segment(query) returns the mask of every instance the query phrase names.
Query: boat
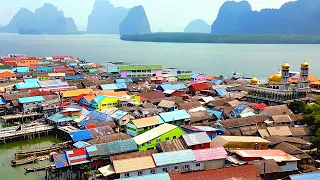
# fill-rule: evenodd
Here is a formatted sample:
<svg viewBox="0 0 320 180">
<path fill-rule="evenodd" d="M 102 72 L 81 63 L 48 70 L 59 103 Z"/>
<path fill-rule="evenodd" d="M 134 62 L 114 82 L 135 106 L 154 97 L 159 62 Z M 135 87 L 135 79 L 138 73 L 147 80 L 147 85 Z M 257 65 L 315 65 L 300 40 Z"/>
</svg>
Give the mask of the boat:
<svg viewBox="0 0 320 180">
<path fill-rule="evenodd" d="M 122 61 L 116 61 L 114 62 L 111 63 L 117 65 L 120 64 L 124 64 L 124 62 Z"/>
<path fill-rule="evenodd" d="M 53 165 L 48 165 L 44 166 L 31 168 L 24 168 L 25 172 L 26 173 L 33 172 L 42 171 L 46 169 L 52 167 L 50 166 L 55 166 Z"/>
<path fill-rule="evenodd" d="M 37 158 L 33 156 L 31 157 L 29 157 L 25 159 L 21 160 L 12 160 L 11 163 L 12 166 L 18 166 L 26 164 L 29 164 L 37 162 Z"/>
<path fill-rule="evenodd" d="M 49 159 L 49 156 L 41 156 L 36 158 L 38 159 L 36 160 L 40 161 L 44 161 Z"/>
</svg>

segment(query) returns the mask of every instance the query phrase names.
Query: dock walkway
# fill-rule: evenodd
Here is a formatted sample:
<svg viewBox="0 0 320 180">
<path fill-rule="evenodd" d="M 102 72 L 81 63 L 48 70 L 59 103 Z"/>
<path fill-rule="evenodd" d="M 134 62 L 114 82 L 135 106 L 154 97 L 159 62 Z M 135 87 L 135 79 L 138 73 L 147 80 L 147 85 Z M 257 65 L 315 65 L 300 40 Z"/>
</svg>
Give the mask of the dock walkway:
<svg viewBox="0 0 320 180">
<path fill-rule="evenodd" d="M 44 125 L 39 125 L 41 126 L 26 127 L 21 130 L 16 131 L 14 130 L 2 132 L 0 132 L 0 144 L 1 142 L 5 143 L 7 141 L 5 140 L 10 140 L 23 137 L 25 139 L 32 139 L 37 133 L 40 138 L 40 134 L 44 133 L 48 133 L 46 134 L 50 133 L 48 132 L 54 129 L 54 126 Z"/>
</svg>

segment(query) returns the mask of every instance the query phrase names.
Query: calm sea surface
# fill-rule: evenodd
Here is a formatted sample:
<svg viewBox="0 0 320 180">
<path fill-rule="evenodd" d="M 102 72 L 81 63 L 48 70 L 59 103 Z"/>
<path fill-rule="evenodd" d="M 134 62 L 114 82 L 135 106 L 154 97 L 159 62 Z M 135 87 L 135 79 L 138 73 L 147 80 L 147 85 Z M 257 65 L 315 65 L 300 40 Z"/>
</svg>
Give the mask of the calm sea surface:
<svg viewBox="0 0 320 180">
<path fill-rule="evenodd" d="M 291 71 L 299 71 L 299 66 L 303 60 L 307 60 L 311 66 L 310 67 L 311 73 L 320 77 L 320 45 L 257 45 L 229 44 L 190 44 L 168 43 L 131 42 L 121 41 L 118 35 L 44 35 L 37 36 L 31 35 L 5 34 L 0 34 L 0 54 L 5 54 L 12 53 L 41 56 L 64 55 L 73 55 L 76 57 L 83 57 L 90 61 L 105 64 L 109 61 L 122 61 L 134 64 L 161 64 L 165 67 L 176 67 L 182 70 L 189 70 L 214 75 L 218 75 L 222 74 L 228 75 L 233 71 L 244 73 L 248 76 L 267 77 L 277 71 L 280 65 L 286 61 L 292 66 Z"/>
<path fill-rule="evenodd" d="M 214 75 L 218 75 L 222 74 L 228 75 L 233 71 L 241 72 L 248 76 L 267 77 L 276 72 L 281 64 L 286 61 L 292 66 L 291 71 L 299 71 L 300 64 L 303 60 L 307 60 L 310 65 L 310 70 L 313 75 L 320 77 L 320 45 L 254 45 L 232 44 L 190 44 L 168 43 L 159 43 L 129 42 L 121 41 L 117 35 L 43 35 L 39 36 L 10 34 L 0 34 L 0 54 L 20 54 L 40 56 L 67 55 L 73 55 L 76 57 L 83 57 L 90 61 L 105 64 L 109 61 L 123 61 L 127 63 L 138 64 L 160 64 L 167 68 L 171 67 Z M 0 179 L 44 179 L 44 173 L 32 173 L 27 175 L 23 175 L 24 169 L 33 165 L 28 165 L 15 168 L 10 167 L 10 160 L 14 158 L 13 153 L 20 149 L 28 149 L 50 145 L 54 142 L 59 142 L 53 137 L 46 137 L 27 141 L 12 142 L 5 145 L 0 145 Z"/>
</svg>

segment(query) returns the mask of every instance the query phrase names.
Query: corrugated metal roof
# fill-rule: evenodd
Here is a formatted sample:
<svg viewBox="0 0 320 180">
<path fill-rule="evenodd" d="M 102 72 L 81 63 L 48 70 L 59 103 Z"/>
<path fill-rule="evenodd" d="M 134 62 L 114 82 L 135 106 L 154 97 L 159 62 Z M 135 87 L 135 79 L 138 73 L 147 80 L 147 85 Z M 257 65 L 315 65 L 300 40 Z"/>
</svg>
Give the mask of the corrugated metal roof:
<svg viewBox="0 0 320 180">
<path fill-rule="evenodd" d="M 116 173 L 118 174 L 122 173 L 135 171 L 140 170 L 155 168 L 156 166 L 153 160 L 152 156 L 145 156 L 143 157 L 138 157 L 129 159 L 117 160 L 113 161 L 114 168 Z"/>
<path fill-rule="evenodd" d="M 39 81 L 39 79 L 37 78 L 33 78 L 35 79 L 24 79 L 24 82 L 27 83 L 38 83 Z"/>
<path fill-rule="evenodd" d="M 128 114 L 128 112 L 124 112 L 124 111 L 119 110 L 115 112 L 116 113 L 111 114 L 111 117 L 118 120 L 122 118 L 123 117 Z"/>
<path fill-rule="evenodd" d="M 214 79 L 210 81 L 212 82 L 211 83 L 215 84 L 216 85 L 223 85 L 224 83 L 222 80 Z"/>
<path fill-rule="evenodd" d="M 88 115 L 87 113 L 87 117 L 89 117 L 99 122 L 107 122 L 112 120 L 112 118 L 108 115 L 107 114 L 95 111 L 90 112 Z"/>
<path fill-rule="evenodd" d="M 218 96 L 222 96 L 228 93 L 225 89 L 221 88 L 216 88 L 215 90 L 218 95 Z"/>
<path fill-rule="evenodd" d="M 88 163 L 91 161 L 88 158 L 85 148 L 77 148 L 79 149 L 74 149 L 70 151 L 67 151 L 65 152 L 67 156 L 68 161 L 70 165 L 74 165 Z"/>
<path fill-rule="evenodd" d="M 66 74 L 64 73 L 48 73 L 48 76 L 51 77 L 65 77 Z"/>
<path fill-rule="evenodd" d="M 63 82 L 59 79 L 55 79 L 57 80 L 50 80 L 40 81 L 39 84 L 41 87 L 42 88 L 58 87 L 64 86 L 68 86 L 68 83 L 67 82 Z"/>
<path fill-rule="evenodd" d="M 66 152 L 63 152 L 59 154 L 54 154 L 53 156 L 56 168 L 58 169 L 61 168 L 68 166 L 69 166 L 66 154 L 64 153 Z"/>
<path fill-rule="evenodd" d="M 111 73 L 119 73 L 121 71 L 118 69 L 108 69 L 108 72 Z"/>
<path fill-rule="evenodd" d="M 212 109 L 208 109 L 207 112 L 211 115 L 215 115 L 218 119 L 221 118 L 222 114 L 223 114 L 222 111 Z"/>
<path fill-rule="evenodd" d="M 65 80 L 73 80 L 84 79 L 83 76 L 78 76 L 80 75 L 76 76 L 65 76 Z"/>
<path fill-rule="evenodd" d="M 74 142 L 86 140 L 88 140 L 93 138 L 90 133 L 89 130 L 82 130 L 78 131 L 72 132 L 69 133 L 71 137 Z"/>
<path fill-rule="evenodd" d="M 86 142 L 82 141 L 79 141 L 73 144 L 73 146 L 75 146 L 77 148 L 81 148 L 87 146 L 91 145 L 90 144 Z"/>
<path fill-rule="evenodd" d="M 29 67 L 17 67 L 16 70 L 18 73 L 21 72 L 29 72 Z"/>
<path fill-rule="evenodd" d="M 193 79 L 194 79 L 198 76 L 201 75 L 197 73 L 195 74 L 194 74 L 190 77 Z"/>
<path fill-rule="evenodd" d="M 38 71 L 53 71 L 53 68 L 51 67 L 39 67 L 35 69 Z"/>
<path fill-rule="evenodd" d="M 151 116 L 153 117 L 149 117 L 138 119 L 132 120 L 132 121 L 138 129 L 139 128 L 146 127 L 154 125 L 158 125 L 164 123 L 164 121 L 158 116 Z"/>
<path fill-rule="evenodd" d="M 207 134 L 206 132 L 198 132 L 200 133 L 195 133 L 187 134 L 182 136 L 188 147 L 189 146 L 201 144 L 208 143 L 212 142 L 211 141 L 211 140 Z"/>
<path fill-rule="evenodd" d="M 121 71 L 136 70 L 162 70 L 162 66 L 160 65 L 121 65 L 117 68 Z"/>
<path fill-rule="evenodd" d="M 196 161 L 196 158 L 192 150 L 188 149 L 188 150 L 175 151 L 169 152 L 160 153 L 152 154 L 154 160 L 156 165 L 159 166 L 161 166 L 173 164 L 177 164 L 187 162 L 191 162 Z"/>
<path fill-rule="evenodd" d="M 98 104 L 106 98 L 106 96 L 100 95 L 96 96 L 92 101 L 94 101 L 94 103 Z"/>
<path fill-rule="evenodd" d="M 187 111 L 185 110 L 180 110 L 176 111 L 168 112 L 164 113 L 160 113 L 159 115 L 162 119 L 165 122 L 169 122 L 179 120 L 188 119 L 192 117 L 187 113 Z"/>
<path fill-rule="evenodd" d="M 289 154 L 288 154 L 281 150 L 272 150 L 268 149 L 270 150 L 233 150 L 235 151 L 233 152 L 242 157 L 251 157 L 267 159 L 273 159 L 277 162 L 288 161 L 296 161 L 301 160 L 297 158 Z"/>
<path fill-rule="evenodd" d="M 161 136 L 161 135 L 180 127 L 171 124 L 165 123 L 146 132 L 134 137 L 134 141 L 139 145 L 140 145 L 158 137 Z"/>
<path fill-rule="evenodd" d="M 291 180 L 313 180 L 320 179 L 320 172 L 311 172 L 302 174 L 289 175 L 289 176 Z"/>
<path fill-rule="evenodd" d="M 171 180 L 169 174 L 167 173 L 159 173 L 155 174 L 150 174 L 141 176 L 133 177 L 126 178 L 126 180 L 152 180 L 150 179 L 155 180 Z"/>
<path fill-rule="evenodd" d="M 123 89 L 127 89 L 127 85 L 124 83 L 117 83 L 115 84 L 106 84 L 100 85 L 103 90 L 114 90 Z"/>
<path fill-rule="evenodd" d="M 228 141 L 231 142 L 254 142 L 259 143 L 257 142 L 266 143 L 270 143 L 270 142 L 264 139 L 259 137 L 247 136 L 219 136 L 216 138 L 221 138 L 228 142 Z"/>
<path fill-rule="evenodd" d="M 40 87 L 38 83 L 19 83 L 15 85 L 17 89 L 20 89 L 18 90 L 23 89 L 38 88 Z"/>
<path fill-rule="evenodd" d="M 32 97 L 18 98 L 19 103 L 25 103 L 36 102 L 40 102 L 44 101 L 44 100 L 43 96 L 34 96 Z"/>
<path fill-rule="evenodd" d="M 86 148 L 87 154 L 88 152 L 89 157 L 93 157 L 98 156 L 105 155 L 107 154 L 104 149 L 105 149 L 104 146 L 105 148 L 105 144 L 97 144 L 99 145 L 94 145 L 87 147 Z"/>
<path fill-rule="evenodd" d="M 197 150 L 193 150 L 194 156 L 195 154 L 196 160 L 197 162 L 206 161 L 221 159 L 225 159 L 227 158 L 227 154 L 226 150 L 222 147 L 218 147 L 216 148 L 203 149 Z"/>
<path fill-rule="evenodd" d="M 185 89 L 187 88 L 185 84 L 163 84 L 159 85 L 164 91 L 169 90 L 180 90 Z"/>
<path fill-rule="evenodd" d="M 129 78 L 124 78 L 126 79 L 116 79 L 115 82 L 118 83 L 132 83 L 133 81 L 133 80 Z"/>
<path fill-rule="evenodd" d="M 98 127 L 89 129 L 89 131 L 92 137 L 95 138 L 104 136 L 109 135 L 115 132 L 113 130 L 110 126 L 104 126 L 102 127 Z"/>
<path fill-rule="evenodd" d="M 105 175 L 105 177 L 116 173 L 115 172 L 113 165 L 108 165 L 103 167 L 102 167 L 98 169 L 99 171 L 100 172 L 101 172 L 104 177 Z"/>
<path fill-rule="evenodd" d="M 124 152 L 128 152 L 137 151 L 138 149 L 138 147 L 136 143 L 133 139 L 126 139 L 128 140 L 123 140 L 111 142 L 105 143 L 105 150 L 108 155 L 124 153 Z"/>
<path fill-rule="evenodd" d="M 233 113 L 237 116 L 239 116 L 241 112 L 245 110 L 247 107 L 248 109 L 248 106 L 240 104 L 236 106 L 232 111 L 232 113 Z"/>
<path fill-rule="evenodd" d="M 57 113 L 53 115 L 48 117 L 47 119 L 52 121 L 56 121 L 63 117 L 64 117 L 64 115 L 60 113 Z"/>
</svg>

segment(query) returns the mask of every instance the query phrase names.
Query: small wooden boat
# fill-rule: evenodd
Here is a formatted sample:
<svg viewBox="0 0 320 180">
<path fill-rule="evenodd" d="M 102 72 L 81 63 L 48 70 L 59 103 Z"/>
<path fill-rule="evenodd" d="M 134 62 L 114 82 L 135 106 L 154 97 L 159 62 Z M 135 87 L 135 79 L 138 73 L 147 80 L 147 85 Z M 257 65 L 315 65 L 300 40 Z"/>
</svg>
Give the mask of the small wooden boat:
<svg viewBox="0 0 320 180">
<path fill-rule="evenodd" d="M 35 157 L 28 157 L 28 158 L 20 160 L 12 160 L 11 163 L 12 166 L 17 166 L 21 165 L 34 163 L 37 162 L 37 158 Z"/>
<path fill-rule="evenodd" d="M 30 168 L 25 168 L 24 167 L 25 173 L 33 172 L 42 171 L 54 165 L 47 165 L 45 166 Z"/>
<path fill-rule="evenodd" d="M 36 160 L 41 161 L 48 160 L 49 158 L 49 156 L 41 156 L 36 158 L 38 159 Z"/>
<path fill-rule="evenodd" d="M 117 62 L 112 62 L 112 64 L 116 65 L 120 64 L 124 64 L 124 62 L 122 61 L 115 61 Z"/>
</svg>

